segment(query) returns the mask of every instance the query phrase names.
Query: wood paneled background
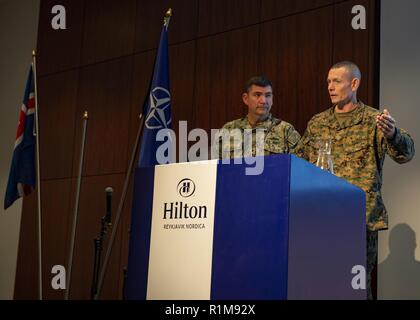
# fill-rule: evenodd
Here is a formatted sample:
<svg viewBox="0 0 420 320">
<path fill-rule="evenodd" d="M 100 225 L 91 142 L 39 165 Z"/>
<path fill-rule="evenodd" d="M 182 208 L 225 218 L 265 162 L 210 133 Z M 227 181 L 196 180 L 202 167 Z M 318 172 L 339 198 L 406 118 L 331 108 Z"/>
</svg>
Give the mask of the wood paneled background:
<svg viewBox="0 0 420 320">
<path fill-rule="evenodd" d="M 329 67 L 338 60 L 352 60 L 360 66 L 363 75 L 360 98 L 374 107 L 378 104 L 379 32 L 379 1 L 371 0 L 158 0 L 63 0 L 58 3 L 53 0 L 41 0 L 38 36 L 38 77 L 41 130 L 41 174 L 43 218 L 43 286 L 45 299 L 63 299 L 64 291 L 51 289 L 52 265 L 67 265 L 71 225 L 74 207 L 83 111 L 89 111 L 89 119 L 70 297 L 74 299 L 89 299 L 93 264 L 93 241 L 100 229 L 100 219 L 105 213 L 105 187 L 114 186 L 113 213 L 116 209 L 138 124 L 138 115 L 147 91 L 164 14 L 169 7 L 173 8 L 173 15 L 169 29 L 172 108 L 175 131 L 179 120 L 187 120 L 189 129 L 200 128 L 207 130 L 220 127 L 227 121 L 244 116 L 247 111 L 241 100 L 243 84 L 252 75 L 265 74 L 272 80 L 275 97 L 272 114 L 293 124 L 302 134 L 310 117 L 329 106 L 326 77 Z M 37 285 L 36 196 L 32 194 L 24 200 L 15 291 L 15 299 L 37 299 Z M 101 298 L 118 299 L 122 297 L 123 269 L 127 264 L 131 195 L 130 191 L 119 228 Z M 51 7 L 59 3 L 67 9 L 67 30 L 52 30 L 51 25 Z M 367 30 L 353 30 L 351 26 L 351 7 L 362 4 L 367 9 Z"/>
</svg>

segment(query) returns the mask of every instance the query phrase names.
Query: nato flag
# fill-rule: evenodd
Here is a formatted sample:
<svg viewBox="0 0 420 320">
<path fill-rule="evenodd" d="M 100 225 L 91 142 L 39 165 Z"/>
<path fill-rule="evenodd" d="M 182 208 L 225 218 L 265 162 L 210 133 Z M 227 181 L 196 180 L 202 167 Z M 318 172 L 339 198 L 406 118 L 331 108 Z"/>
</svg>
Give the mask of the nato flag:
<svg viewBox="0 0 420 320">
<path fill-rule="evenodd" d="M 140 143 L 140 151 L 138 167 L 153 166 L 159 163 L 156 157 L 158 149 L 165 141 L 157 141 L 156 136 L 160 129 L 170 129 L 172 120 L 171 117 L 171 100 L 169 78 L 169 63 L 168 52 L 167 23 L 162 27 L 159 46 L 156 57 L 152 79 L 150 84 L 148 96 L 143 106 L 143 115 L 145 115 L 145 125 L 143 131 L 142 139 Z"/>
</svg>

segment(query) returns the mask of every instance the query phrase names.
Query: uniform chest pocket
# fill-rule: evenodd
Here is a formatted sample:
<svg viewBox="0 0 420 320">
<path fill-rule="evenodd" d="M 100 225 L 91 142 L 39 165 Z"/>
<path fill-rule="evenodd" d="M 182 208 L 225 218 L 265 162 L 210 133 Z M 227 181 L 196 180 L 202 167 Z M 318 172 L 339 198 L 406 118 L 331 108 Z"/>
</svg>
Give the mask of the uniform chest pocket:
<svg viewBox="0 0 420 320">
<path fill-rule="evenodd" d="M 266 137 L 264 144 L 264 149 L 268 154 L 271 153 L 279 154 L 282 153 L 286 153 L 288 148 L 286 140 L 282 132 L 275 132 L 277 133 L 270 132 Z"/>
<path fill-rule="evenodd" d="M 360 140 L 362 141 L 352 142 L 347 142 L 344 147 L 344 151 L 345 153 L 350 155 L 355 153 L 366 152 L 370 147 L 370 145 L 368 141 L 366 140 Z"/>
<path fill-rule="evenodd" d="M 286 147 L 283 145 L 274 143 L 266 142 L 264 148 L 265 151 L 269 153 L 276 153 L 274 154 L 286 153 Z"/>
<path fill-rule="evenodd" d="M 365 167 L 369 160 L 371 149 L 371 145 L 365 138 L 364 140 L 360 140 L 356 142 L 346 144 L 344 147 L 342 159 L 345 165 L 355 168 L 361 168 Z M 341 157 L 340 153 L 335 155 L 338 157 Z"/>
</svg>

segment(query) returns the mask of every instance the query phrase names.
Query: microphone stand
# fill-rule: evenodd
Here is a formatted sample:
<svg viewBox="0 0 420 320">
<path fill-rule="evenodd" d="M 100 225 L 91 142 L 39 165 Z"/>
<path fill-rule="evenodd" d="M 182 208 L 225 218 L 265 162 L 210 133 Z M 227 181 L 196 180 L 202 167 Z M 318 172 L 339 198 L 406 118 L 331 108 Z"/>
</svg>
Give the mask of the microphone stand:
<svg viewBox="0 0 420 320">
<path fill-rule="evenodd" d="M 107 217 L 105 216 L 101 218 L 101 229 L 99 234 L 97 238 L 94 239 L 94 263 L 92 280 L 91 293 L 91 299 L 94 300 L 96 295 L 98 291 L 98 282 L 99 272 L 101 265 L 101 258 L 103 246 L 103 243 L 104 237 L 107 232 L 107 227 L 111 225 L 111 223 L 107 221 Z"/>
</svg>

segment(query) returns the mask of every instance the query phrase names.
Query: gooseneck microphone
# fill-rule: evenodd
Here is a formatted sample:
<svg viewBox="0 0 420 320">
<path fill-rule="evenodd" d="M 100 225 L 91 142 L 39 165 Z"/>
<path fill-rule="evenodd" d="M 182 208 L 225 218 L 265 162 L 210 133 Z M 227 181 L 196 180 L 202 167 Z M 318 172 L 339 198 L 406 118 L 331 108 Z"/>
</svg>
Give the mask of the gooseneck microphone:
<svg viewBox="0 0 420 320">
<path fill-rule="evenodd" d="M 105 222 L 109 225 L 111 225 L 112 207 L 112 199 L 113 189 L 112 187 L 108 187 L 105 189 L 106 195 L 106 211 Z"/>
</svg>

